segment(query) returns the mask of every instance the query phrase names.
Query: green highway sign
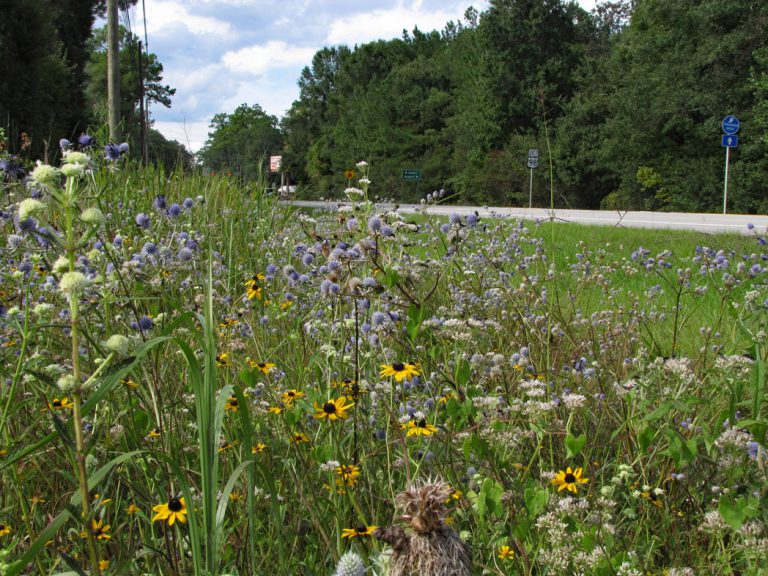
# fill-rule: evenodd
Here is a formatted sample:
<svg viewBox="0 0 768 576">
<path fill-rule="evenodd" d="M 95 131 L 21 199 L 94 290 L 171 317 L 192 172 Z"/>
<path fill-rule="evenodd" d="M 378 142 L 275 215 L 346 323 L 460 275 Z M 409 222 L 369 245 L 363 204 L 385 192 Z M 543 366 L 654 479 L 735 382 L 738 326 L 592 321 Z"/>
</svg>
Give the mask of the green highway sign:
<svg viewBox="0 0 768 576">
<path fill-rule="evenodd" d="M 417 181 L 421 180 L 421 169 L 403 169 L 402 172 L 402 179 L 410 181 Z"/>
</svg>

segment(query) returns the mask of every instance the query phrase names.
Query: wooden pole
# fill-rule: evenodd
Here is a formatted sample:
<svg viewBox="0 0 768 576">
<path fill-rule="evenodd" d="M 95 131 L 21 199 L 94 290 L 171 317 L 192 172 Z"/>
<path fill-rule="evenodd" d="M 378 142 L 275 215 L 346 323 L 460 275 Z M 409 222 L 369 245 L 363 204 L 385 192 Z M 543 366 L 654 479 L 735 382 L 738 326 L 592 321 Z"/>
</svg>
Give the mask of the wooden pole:
<svg viewBox="0 0 768 576">
<path fill-rule="evenodd" d="M 108 108 L 109 138 L 115 144 L 120 141 L 120 123 L 121 117 L 119 54 L 119 29 L 117 0 L 107 0 L 107 49 L 108 71 Z"/>
</svg>

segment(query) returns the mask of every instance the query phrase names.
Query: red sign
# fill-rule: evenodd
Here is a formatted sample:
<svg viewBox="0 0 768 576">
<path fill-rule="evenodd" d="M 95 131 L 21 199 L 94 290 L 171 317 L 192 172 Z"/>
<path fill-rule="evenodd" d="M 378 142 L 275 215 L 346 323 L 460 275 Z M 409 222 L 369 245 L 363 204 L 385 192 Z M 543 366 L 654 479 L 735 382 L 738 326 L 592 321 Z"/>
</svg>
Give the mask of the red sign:
<svg viewBox="0 0 768 576">
<path fill-rule="evenodd" d="M 282 160 L 282 156 L 271 156 L 270 159 L 270 171 L 273 172 L 279 172 L 281 168 Z"/>
</svg>

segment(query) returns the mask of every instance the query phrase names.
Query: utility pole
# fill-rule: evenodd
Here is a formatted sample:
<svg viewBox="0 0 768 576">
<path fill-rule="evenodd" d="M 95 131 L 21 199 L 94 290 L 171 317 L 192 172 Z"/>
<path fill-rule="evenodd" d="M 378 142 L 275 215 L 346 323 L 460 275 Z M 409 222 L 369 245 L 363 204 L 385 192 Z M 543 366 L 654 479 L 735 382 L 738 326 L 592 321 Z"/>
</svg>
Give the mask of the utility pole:
<svg viewBox="0 0 768 576">
<path fill-rule="evenodd" d="M 148 159 L 148 128 L 147 113 L 145 103 L 145 93 L 144 70 L 143 61 L 144 63 L 144 53 L 141 40 L 138 43 L 138 61 L 139 83 L 140 109 L 141 120 L 140 125 L 141 155 L 143 163 L 147 165 Z"/>
<path fill-rule="evenodd" d="M 121 107 L 120 92 L 119 46 L 118 0 L 107 0 L 107 50 L 108 72 L 108 108 L 109 138 L 114 143 L 118 143 L 120 139 L 120 111 Z"/>
</svg>

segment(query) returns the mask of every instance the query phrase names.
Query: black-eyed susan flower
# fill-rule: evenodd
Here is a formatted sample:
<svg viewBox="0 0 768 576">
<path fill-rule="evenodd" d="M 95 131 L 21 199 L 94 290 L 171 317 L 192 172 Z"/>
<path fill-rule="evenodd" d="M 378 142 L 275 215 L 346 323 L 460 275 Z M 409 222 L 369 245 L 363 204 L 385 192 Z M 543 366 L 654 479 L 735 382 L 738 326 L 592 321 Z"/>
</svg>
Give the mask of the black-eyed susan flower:
<svg viewBox="0 0 768 576">
<path fill-rule="evenodd" d="M 139 387 L 139 384 L 133 380 L 129 377 L 128 377 L 121 379 L 120 383 L 130 389 L 135 389 Z"/>
<path fill-rule="evenodd" d="M 316 412 L 313 416 L 317 419 L 327 419 L 331 421 L 340 420 L 344 419 L 348 417 L 347 411 L 355 404 L 353 403 L 346 404 L 346 396 L 340 396 L 339 398 L 330 400 L 326 402 L 321 406 L 315 401 L 314 406 Z"/>
<path fill-rule="evenodd" d="M 99 561 L 99 568 L 101 571 L 105 571 L 109 568 L 109 564 L 110 564 L 109 560 L 103 559 Z"/>
<path fill-rule="evenodd" d="M 344 171 L 344 175 L 345 179 L 350 180 L 354 179 L 356 174 L 355 170 L 351 169 L 348 169 Z"/>
<path fill-rule="evenodd" d="M 252 454 L 258 454 L 262 452 L 266 449 L 267 445 L 263 443 L 258 443 L 254 445 L 253 445 L 251 449 Z"/>
<path fill-rule="evenodd" d="M 284 392 L 281 398 L 283 403 L 289 406 L 297 399 L 304 397 L 306 395 L 302 392 L 293 389 Z"/>
<path fill-rule="evenodd" d="M 291 435 L 291 442 L 296 444 L 305 443 L 309 442 L 309 437 L 303 432 L 296 432 Z"/>
<path fill-rule="evenodd" d="M 255 298 L 261 301 L 262 295 L 262 289 L 260 283 L 265 280 L 265 276 L 261 273 L 257 273 L 245 282 L 244 284 L 247 290 L 246 293 L 246 297 L 248 300 L 252 300 Z"/>
<path fill-rule="evenodd" d="M 384 364 L 380 365 L 380 377 L 386 377 L 393 376 L 398 383 L 405 379 L 409 379 L 420 374 L 421 373 L 418 365 L 414 363 L 408 363 L 397 362 L 388 365 Z"/>
<path fill-rule="evenodd" d="M 504 560 L 513 559 L 515 555 L 514 551 L 507 545 L 501 545 L 498 550 L 498 558 Z"/>
<path fill-rule="evenodd" d="M 559 471 L 554 479 L 550 482 L 558 487 L 558 492 L 566 490 L 576 494 L 578 485 L 587 483 L 589 479 L 581 477 L 583 472 L 581 467 L 572 470 L 569 466 L 566 471 Z"/>
<path fill-rule="evenodd" d="M 236 442 L 234 443 L 226 441 L 223 441 L 219 446 L 218 451 L 219 453 L 223 453 L 228 451 L 235 447 Z"/>
<path fill-rule="evenodd" d="M 342 531 L 342 538 L 347 538 L 349 539 L 357 537 L 370 537 L 374 531 L 379 527 L 377 526 L 368 526 L 363 525 L 353 528 L 344 528 Z"/>
<path fill-rule="evenodd" d="M 228 398 L 225 404 L 225 410 L 235 412 L 237 412 L 239 406 L 237 397 L 231 394 Z"/>
<path fill-rule="evenodd" d="M 260 371 L 266 375 L 274 368 L 275 368 L 276 364 L 267 362 L 257 362 L 247 357 L 246 362 L 251 369 L 255 369 Z"/>
<path fill-rule="evenodd" d="M 663 503 L 661 498 L 663 494 L 663 491 L 658 489 L 650 489 L 640 493 L 640 497 L 646 500 L 651 504 L 658 508 L 663 508 Z"/>
<path fill-rule="evenodd" d="M 0 522 L 0 537 L 7 535 L 11 533 L 11 529 L 10 525 Z"/>
<path fill-rule="evenodd" d="M 152 511 L 156 513 L 151 522 L 162 521 L 167 521 L 168 525 L 171 526 L 177 521 L 181 523 L 186 523 L 187 509 L 184 497 L 178 498 L 173 497 L 167 503 L 155 505 Z"/>
<path fill-rule="evenodd" d="M 331 385 L 335 388 L 339 388 L 343 391 L 346 396 L 350 397 L 350 399 L 355 400 L 359 397 L 360 393 L 363 391 L 357 381 L 353 379 L 347 378 L 340 381 L 333 381 Z"/>
<path fill-rule="evenodd" d="M 60 398 L 54 398 L 53 401 L 49 402 L 48 406 L 50 410 L 59 410 L 72 409 L 74 405 L 73 402 L 66 397 Z"/>
<path fill-rule="evenodd" d="M 361 472 L 359 466 L 352 464 L 348 464 L 344 465 L 341 465 L 335 468 L 335 470 L 339 477 L 336 483 L 348 486 L 354 486 L 356 485 Z"/>
<path fill-rule="evenodd" d="M 424 419 L 417 420 L 419 421 L 413 420 L 408 421 L 406 435 L 407 437 L 414 436 L 430 436 L 437 432 L 437 427 L 429 423 Z"/>
<path fill-rule="evenodd" d="M 274 415 L 280 414 L 283 412 L 283 408 L 280 406 L 270 406 L 268 409 L 268 413 L 271 414 L 276 414 Z"/>
<path fill-rule="evenodd" d="M 227 352 L 222 352 L 222 353 L 216 356 L 216 366 L 220 368 L 223 368 L 229 365 L 229 356 Z"/>
<path fill-rule="evenodd" d="M 148 433 L 147 437 L 151 439 L 154 438 L 159 438 L 161 435 L 160 429 L 158 427 L 155 427 Z"/>
<path fill-rule="evenodd" d="M 129 515 L 135 515 L 139 510 L 135 503 L 130 503 L 132 504 L 129 504 L 125 512 Z"/>
<path fill-rule="evenodd" d="M 112 525 L 104 524 L 102 519 L 97 520 L 95 518 L 91 520 L 91 533 L 95 539 L 100 540 L 107 540 L 111 539 L 111 535 L 108 533 Z M 87 531 L 83 531 L 79 534 L 82 538 L 86 538 L 88 535 Z"/>
</svg>

